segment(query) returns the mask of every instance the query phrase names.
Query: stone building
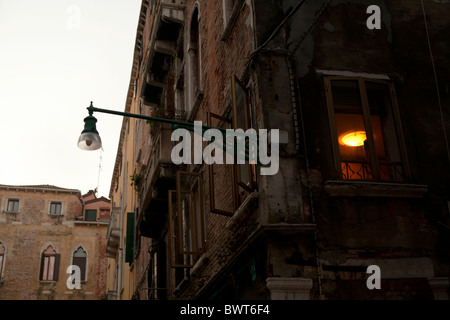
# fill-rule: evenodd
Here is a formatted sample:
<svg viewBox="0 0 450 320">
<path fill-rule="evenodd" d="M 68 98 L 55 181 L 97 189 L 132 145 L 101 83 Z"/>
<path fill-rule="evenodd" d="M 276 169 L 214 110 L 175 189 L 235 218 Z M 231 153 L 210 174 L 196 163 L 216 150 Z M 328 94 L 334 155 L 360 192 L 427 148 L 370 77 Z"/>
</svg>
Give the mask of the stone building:
<svg viewBox="0 0 450 320">
<path fill-rule="evenodd" d="M 113 209 L 108 240 L 115 271 L 107 284 L 119 299 L 448 299 L 450 262 L 449 203 L 450 197 L 449 104 L 450 58 L 449 54 L 450 5 L 448 1 L 375 0 L 370 2 L 355 0 L 291 1 L 212 0 L 143 1 L 137 32 L 135 53 L 125 111 L 133 113 L 190 122 L 199 121 L 208 126 L 225 129 L 253 129 L 279 130 L 279 145 L 272 141 L 274 155 L 279 147 L 279 165 L 275 175 L 263 175 L 264 164 L 207 164 L 187 158 L 186 164 L 174 165 L 171 153 L 182 138 L 172 137 L 173 130 L 186 127 L 124 117 L 110 194 Z M 381 289 L 370 287 L 368 269 L 372 265 L 379 266 Z"/>
<path fill-rule="evenodd" d="M 105 299 L 107 262 L 106 255 L 106 233 L 109 222 L 93 221 L 87 221 L 83 219 L 83 198 L 79 190 L 67 189 L 48 185 L 26 186 L 16 186 L 0 185 L 0 300 L 96 300 Z M 68 279 L 72 274 L 67 272 L 68 266 L 77 265 L 80 269 L 80 284 L 77 288 L 74 281 L 68 286 Z"/>
</svg>

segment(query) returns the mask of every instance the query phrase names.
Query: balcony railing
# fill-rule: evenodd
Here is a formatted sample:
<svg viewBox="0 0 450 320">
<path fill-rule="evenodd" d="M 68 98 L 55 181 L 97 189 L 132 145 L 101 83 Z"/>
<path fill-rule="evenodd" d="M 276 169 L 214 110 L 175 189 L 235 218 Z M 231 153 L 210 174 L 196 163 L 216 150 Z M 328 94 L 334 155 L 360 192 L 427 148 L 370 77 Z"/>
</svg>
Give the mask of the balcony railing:
<svg viewBox="0 0 450 320">
<path fill-rule="evenodd" d="M 343 180 L 373 180 L 374 178 L 372 173 L 372 169 L 369 163 L 364 161 L 342 161 L 341 164 L 342 171 L 342 175 Z M 405 182 L 405 177 L 402 163 L 398 162 L 379 161 L 380 176 L 380 180 L 385 181 Z"/>
</svg>

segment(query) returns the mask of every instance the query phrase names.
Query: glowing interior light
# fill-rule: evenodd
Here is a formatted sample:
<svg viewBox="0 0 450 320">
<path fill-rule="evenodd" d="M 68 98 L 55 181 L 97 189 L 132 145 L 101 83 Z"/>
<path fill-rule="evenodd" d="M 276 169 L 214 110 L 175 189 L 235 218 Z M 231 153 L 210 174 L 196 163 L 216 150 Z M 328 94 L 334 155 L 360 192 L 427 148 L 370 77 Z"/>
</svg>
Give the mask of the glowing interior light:
<svg viewBox="0 0 450 320">
<path fill-rule="evenodd" d="M 367 137 L 365 131 L 355 131 L 357 132 L 352 132 L 341 136 L 341 143 L 347 146 L 352 147 L 359 147 L 364 145 L 364 143 L 367 139 Z"/>
</svg>

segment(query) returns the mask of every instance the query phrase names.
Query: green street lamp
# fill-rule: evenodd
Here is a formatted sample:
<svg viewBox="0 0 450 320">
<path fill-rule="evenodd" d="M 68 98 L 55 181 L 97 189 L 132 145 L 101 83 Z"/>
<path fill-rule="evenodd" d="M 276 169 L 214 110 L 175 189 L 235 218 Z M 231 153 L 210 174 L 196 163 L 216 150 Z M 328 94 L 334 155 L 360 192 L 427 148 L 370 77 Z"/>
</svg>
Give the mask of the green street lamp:
<svg viewBox="0 0 450 320">
<path fill-rule="evenodd" d="M 89 116 L 84 119 L 85 124 L 84 129 L 81 134 L 78 141 L 78 147 L 83 150 L 94 151 L 100 149 L 102 145 L 101 139 L 97 130 L 96 129 L 96 125 L 97 119 L 93 115 L 94 112 L 98 112 L 122 116 L 135 118 L 170 124 L 173 130 L 179 128 L 184 128 L 188 130 L 193 131 L 194 127 L 194 123 L 186 122 L 163 118 L 154 117 L 142 115 L 97 108 L 93 106 L 93 101 L 87 109 L 89 112 Z M 207 126 L 202 125 L 202 130 L 204 131 L 210 129 L 218 129 L 225 133 L 225 129 L 219 128 L 215 128 Z"/>
<path fill-rule="evenodd" d="M 89 112 L 89 116 L 84 119 L 85 124 L 84 129 L 81 134 L 78 141 L 78 147 L 83 150 L 94 151 L 100 149 L 102 146 L 102 142 L 96 127 L 97 120 L 93 115 L 94 112 L 104 113 L 153 121 L 154 122 L 167 123 L 171 125 L 171 129 L 174 130 L 181 128 L 197 133 L 195 130 L 196 125 L 194 123 L 179 121 L 171 119 L 154 117 L 142 115 L 97 108 L 93 106 L 93 101 L 87 109 Z M 217 128 L 209 126 L 201 125 L 201 131 L 199 134 L 204 134 L 206 130 L 213 129 L 220 130 L 223 136 L 222 144 L 221 145 L 214 140 L 214 143 L 220 146 L 223 150 L 228 152 L 227 143 L 235 145 L 231 148 L 236 148 L 234 140 L 230 142 L 227 139 L 227 130 L 222 128 Z M 248 160 L 249 151 L 247 143 L 245 146 L 245 156 Z M 257 144 L 259 145 L 259 134 Z M 259 157 L 258 159 L 258 166 L 259 164 Z M 245 139 L 245 134 L 243 136 Z"/>
<path fill-rule="evenodd" d="M 81 134 L 78 141 L 78 147 L 83 150 L 94 151 L 100 149 L 102 146 L 102 142 L 98 132 L 96 129 L 96 125 L 97 119 L 91 114 L 94 113 L 90 111 L 89 116 L 84 119 L 85 124 L 84 129 Z M 91 105 L 92 107 L 92 102 Z"/>
</svg>

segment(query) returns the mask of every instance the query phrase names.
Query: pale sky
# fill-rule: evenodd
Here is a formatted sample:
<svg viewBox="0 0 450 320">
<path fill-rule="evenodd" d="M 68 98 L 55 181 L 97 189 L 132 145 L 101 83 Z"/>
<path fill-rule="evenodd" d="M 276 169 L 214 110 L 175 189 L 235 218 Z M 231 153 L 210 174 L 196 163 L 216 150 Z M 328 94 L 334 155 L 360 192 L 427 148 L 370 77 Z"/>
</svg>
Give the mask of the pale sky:
<svg viewBox="0 0 450 320">
<path fill-rule="evenodd" d="M 0 0 L 0 184 L 15 185 L 33 185 L 48 184 L 60 187 L 80 190 L 83 194 L 98 187 L 98 196 L 108 197 L 123 117 L 98 113 L 93 114 L 98 119 L 97 128 L 103 141 L 103 151 L 84 151 L 77 148 L 77 141 L 84 125 L 83 119 L 89 114 L 86 109 L 92 100 L 95 107 L 120 111 L 124 111 L 130 78 L 141 0 Z"/>
</svg>

